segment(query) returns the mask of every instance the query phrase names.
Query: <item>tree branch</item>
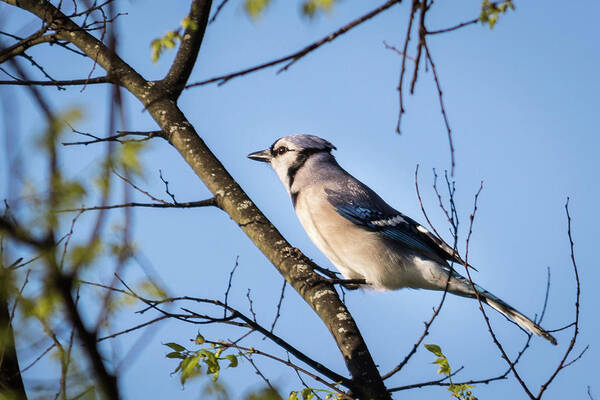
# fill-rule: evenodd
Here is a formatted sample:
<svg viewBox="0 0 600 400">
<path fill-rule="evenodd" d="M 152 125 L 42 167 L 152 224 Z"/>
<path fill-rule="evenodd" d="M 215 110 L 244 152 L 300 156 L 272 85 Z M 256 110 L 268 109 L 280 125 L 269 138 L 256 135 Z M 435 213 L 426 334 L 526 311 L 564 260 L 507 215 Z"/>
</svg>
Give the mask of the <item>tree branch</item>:
<svg viewBox="0 0 600 400">
<path fill-rule="evenodd" d="M 191 6 L 190 12 L 188 16 L 191 22 L 185 30 L 178 50 L 173 63 L 169 71 L 160 83 L 170 91 L 173 99 L 177 99 L 182 92 L 196 62 L 197 56 L 202 43 L 210 12 L 212 0 L 193 0 Z"/>
<path fill-rule="evenodd" d="M 0 51 L 0 65 L 6 61 L 11 58 L 21 54 L 26 50 L 36 45 L 41 43 L 56 42 L 56 35 L 54 34 L 43 35 L 43 31 L 42 33 L 41 30 L 32 35 Z"/>
<path fill-rule="evenodd" d="M 70 80 L 54 80 L 50 81 L 28 80 L 1 80 L 0 85 L 34 86 L 76 86 L 93 84 L 112 83 L 114 82 L 107 75 L 102 77 L 89 78 Z"/>
<path fill-rule="evenodd" d="M 186 89 L 216 82 L 220 85 L 227 83 L 231 79 L 274 66 L 282 63 L 286 63 L 283 67 L 278 70 L 277 73 L 285 71 L 292 65 L 300 59 L 325 44 L 331 42 L 340 36 L 346 33 L 357 26 L 379 14 L 394 5 L 402 2 L 402 0 L 389 0 L 379 7 L 356 19 L 332 33 L 292 54 L 252 67 L 232 73 L 212 78 L 202 81 L 190 84 L 185 87 Z"/>
<path fill-rule="evenodd" d="M 142 203 L 134 202 L 104 206 L 84 207 L 80 208 L 59 210 L 58 212 L 81 212 L 97 210 L 103 210 L 121 208 L 139 207 L 154 208 L 192 208 L 212 206 L 217 206 L 217 202 L 215 198 L 208 198 L 210 199 L 188 202 L 168 203 Z"/>
<path fill-rule="evenodd" d="M 0 393 L 8 398 L 14 398 L 18 400 L 27 399 L 25 390 L 21 375 L 15 347 L 14 334 L 8 302 L 6 290 L 2 290 L 0 294 L 0 328 L 2 332 L 2 336 L 0 339 Z M 2 277 L 0 281 L 2 288 L 6 287 L 5 281 L 8 277 L 9 271 L 0 265 Z"/>
</svg>

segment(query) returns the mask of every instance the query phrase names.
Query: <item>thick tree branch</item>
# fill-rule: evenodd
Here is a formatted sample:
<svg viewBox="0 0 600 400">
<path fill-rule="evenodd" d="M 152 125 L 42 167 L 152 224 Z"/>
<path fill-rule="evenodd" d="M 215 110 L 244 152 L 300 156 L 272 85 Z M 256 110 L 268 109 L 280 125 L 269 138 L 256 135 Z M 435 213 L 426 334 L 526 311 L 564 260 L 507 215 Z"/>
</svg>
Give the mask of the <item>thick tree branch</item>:
<svg viewBox="0 0 600 400">
<path fill-rule="evenodd" d="M 191 6 L 190 12 L 188 16 L 190 20 L 189 26 L 185 30 L 182 40 L 174 61 L 168 73 L 160 83 L 170 91 L 173 99 L 177 99 L 182 92 L 196 62 L 197 57 L 204 35 L 208 21 L 212 2 L 211 0 L 193 0 Z"/>
<path fill-rule="evenodd" d="M 9 310 L 8 299 L 5 297 L 9 294 L 4 289 L 6 285 L 6 275 L 10 272 L 1 265 L 2 270 L 0 272 L 3 276 L 0 282 L 3 288 L 0 294 L 0 328 L 2 335 L 0 339 L 0 396 L 20 400 L 27 398 L 22 379 L 15 347 L 14 336 L 12 325 L 12 319 Z"/>
</svg>

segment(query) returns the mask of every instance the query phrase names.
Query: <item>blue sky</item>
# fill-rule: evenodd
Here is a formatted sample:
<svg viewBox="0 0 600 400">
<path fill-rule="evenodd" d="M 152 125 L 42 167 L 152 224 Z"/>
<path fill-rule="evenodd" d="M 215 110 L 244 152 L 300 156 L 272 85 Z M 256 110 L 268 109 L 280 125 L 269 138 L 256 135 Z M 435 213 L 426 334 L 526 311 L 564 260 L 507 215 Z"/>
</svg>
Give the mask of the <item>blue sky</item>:
<svg viewBox="0 0 600 400">
<path fill-rule="evenodd" d="M 592 344 L 580 362 L 562 372 L 547 392 L 548 398 L 585 398 L 587 384 L 597 397 L 600 390 L 593 379 L 598 351 L 593 342 L 600 332 L 595 310 L 600 300 L 594 285 L 600 278 L 595 259 L 595 241 L 600 235 L 597 201 L 600 194 L 597 161 L 600 150 L 600 133 L 597 127 L 600 60 L 595 25 L 600 6 L 596 2 L 584 1 L 565 5 L 516 2 L 517 10 L 504 16 L 493 30 L 479 25 L 430 39 L 430 48 L 439 72 L 456 149 L 456 200 L 461 221 L 461 247 L 464 243 L 473 197 L 483 179 L 484 184 L 469 250 L 469 262 L 479 268 L 473 279 L 530 317 L 540 312 L 544 298 L 547 267 L 552 271 L 551 290 L 543 326 L 552 330 L 572 322 L 575 290 L 566 231 L 565 200 L 570 195 L 576 256 L 582 284 L 581 329 L 578 348 Z M 282 185 L 269 167 L 245 159 L 247 153 L 267 147 L 278 137 L 294 133 L 312 133 L 334 142 L 339 163 L 400 211 L 424 223 L 414 188 L 414 170 L 419 163 L 422 195 L 432 222 L 451 240 L 431 186 L 433 168 L 441 172 L 450 167 L 448 144 L 431 73 L 422 70 L 414 96 L 407 96 L 402 136 L 394 132 L 398 109 L 397 84 L 401 58 L 383 47 L 383 40 L 400 48 L 406 28 L 408 3 L 393 8 L 295 64 L 289 71 L 276 75 L 274 68 L 236 79 L 220 87 L 214 85 L 191 89 L 183 93 L 179 104 L 200 135 L 256 203 L 290 242 L 322 266 L 331 265 L 304 234 Z M 149 260 L 172 294 L 222 298 L 232 266 L 239 256 L 239 267 L 233 282 L 232 303 L 247 311 L 246 291 L 250 287 L 260 323 L 270 326 L 283 279 L 228 217 L 215 209 L 135 210 L 135 241 L 143 257 Z M 311 21 L 300 17 L 296 2 L 275 1 L 257 22 L 247 18 L 239 1 L 232 1 L 208 28 L 191 82 L 257 64 L 296 50 L 371 9 L 373 4 L 344 1 L 330 13 Z M 354 291 L 345 298 L 382 372 L 396 365 L 411 348 L 441 295 L 434 292 L 404 290 L 393 292 Z M 481 378 L 500 374 L 506 370 L 474 301 L 449 297 L 426 342 L 440 344 L 454 367 L 465 366 L 458 378 Z M 148 337 L 119 377 L 126 398 L 197 398 L 204 381 L 192 382 L 182 390 L 177 377 L 169 375 L 176 363 L 164 358 L 166 341 L 185 342 L 196 335 L 197 327 L 169 321 Z M 187 12 L 187 2 L 174 2 L 167 7 L 157 1 L 133 1 L 120 4 L 129 14 L 120 18 L 120 55 L 148 79 L 160 79 L 173 59 L 168 51 L 155 66 L 150 60 L 149 42 L 176 27 Z M 346 374 L 345 366 L 327 330 L 294 291 L 288 290 L 276 332 L 337 372 Z M 178 200 L 200 200 L 211 195 L 174 150 L 159 140 L 148 145 L 142 161 L 147 173 L 139 184 L 156 195 L 164 191 L 157 172 L 161 168 Z M 82 108 L 86 117 L 76 128 L 104 135 L 106 131 L 106 88 L 89 86 L 82 94 L 77 87 L 63 92 L 46 89 L 56 109 Z M 551 374 L 570 339 L 570 332 L 557 333 L 558 349 L 537 338 L 518 368 L 534 391 Z M 44 124 L 24 90 L 1 87 L 14 96 L 19 113 L 19 147 L 24 153 Z M 479 1 L 468 1 L 458 6 L 449 2 L 437 2 L 428 26 L 436 30 L 478 16 Z M 101 147 L 62 148 L 62 164 L 72 175 L 84 178 L 97 171 Z M 89 64 L 75 57 L 58 58 L 56 48 L 33 51 L 58 78 L 80 78 L 88 74 Z M 390 386 L 436 379 L 433 356 L 422 348 Z M 262 384 L 246 362 L 239 369 L 223 371 L 221 379 L 235 399 Z M 510 354 L 514 355 L 527 338 L 520 330 L 490 310 L 492 325 Z M 479 385 L 473 390 L 480 399 L 526 398 L 513 377 L 491 385 Z M 131 130 L 154 130 L 155 124 L 135 99 L 126 95 L 127 127 Z M 297 378 L 277 365 L 258 361 L 283 393 L 303 388 Z M 11 27 L 26 26 L 29 17 L 1 4 L 0 22 Z M 45 360 L 24 376 L 30 386 L 56 368 L 54 360 Z M 147 320 L 128 308 L 108 333 Z M 410 399 L 444 398 L 448 395 L 442 387 L 406 392 Z M 219 340 L 237 336 L 221 327 L 202 327 L 203 336 Z M 111 266 L 98 266 L 89 274 L 98 281 L 111 280 Z M 30 182 L 41 182 L 43 177 L 34 159 L 26 167 Z M 262 350 L 276 349 L 257 335 L 246 343 Z M 124 354 L 140 335 L 132 335 L 120 341 L 119 347 Z M 126 274 L 133 281 L 141 275 L 139 267 L 131 263 Z M 7 174 L 2 172 L 0 190 L 6 193 Z M 90 310 L 98 308 L 89 300 Z"/>
</svg>

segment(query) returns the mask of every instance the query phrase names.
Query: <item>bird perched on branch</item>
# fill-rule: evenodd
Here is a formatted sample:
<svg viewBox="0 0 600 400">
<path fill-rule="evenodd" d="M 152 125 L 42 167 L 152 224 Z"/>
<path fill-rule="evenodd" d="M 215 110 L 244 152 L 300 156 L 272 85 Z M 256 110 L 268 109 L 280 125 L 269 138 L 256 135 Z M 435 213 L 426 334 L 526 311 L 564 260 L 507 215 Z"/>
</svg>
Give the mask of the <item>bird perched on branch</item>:
<svg viewBox="0 0 600 400">
<path fill-rule="evenodd" d="M 531 320 L 497 297 L 454 271 L 448 262 L 465 263 L 449 245 L 413 220 L 394 209 L 372 190 L 342 168 L 331 153 L 336 148 L 328 141 L 313 135 L 291 135 L 279 139 L 268 149 L 249 154 L 248 158 L 270 164 L 288 191 L 299 219 L 309 237 L 336 267 L 347 280 L 364 279 L 373 289 L 388 290 L 404 288 L 439 290 L 465 297 L 476 298 L 476 290 L 481 300 L 527 331 L 543 337 L 553 344 L 557 343 L 555 338 Z"/>
</svg>

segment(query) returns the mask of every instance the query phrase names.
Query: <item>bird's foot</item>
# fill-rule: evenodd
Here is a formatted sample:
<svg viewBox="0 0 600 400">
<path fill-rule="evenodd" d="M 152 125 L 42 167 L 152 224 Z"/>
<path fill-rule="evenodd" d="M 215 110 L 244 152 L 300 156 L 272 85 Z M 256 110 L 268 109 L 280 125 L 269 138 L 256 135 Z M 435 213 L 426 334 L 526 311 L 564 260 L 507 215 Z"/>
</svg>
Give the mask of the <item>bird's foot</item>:
<svg viewBox="0 0 600 400">
<path fill-rule="evenodd" d="M 332 278 L 330 279 L 323 279 L 326 281 L 332 284 L 338 284 L 342 285 L 345 289 L 350 290 L 354 290 L 358 289 L 361 285 L 366 285 L 367 283 L 365 279 L 344 279 Z"/>
</svg>

